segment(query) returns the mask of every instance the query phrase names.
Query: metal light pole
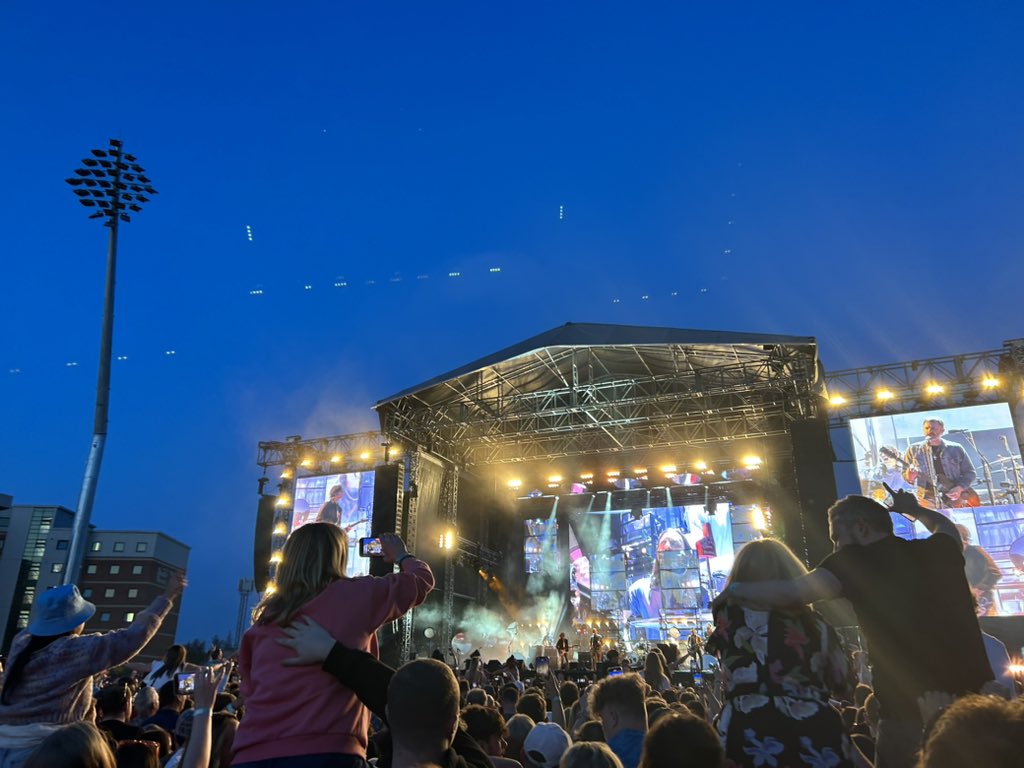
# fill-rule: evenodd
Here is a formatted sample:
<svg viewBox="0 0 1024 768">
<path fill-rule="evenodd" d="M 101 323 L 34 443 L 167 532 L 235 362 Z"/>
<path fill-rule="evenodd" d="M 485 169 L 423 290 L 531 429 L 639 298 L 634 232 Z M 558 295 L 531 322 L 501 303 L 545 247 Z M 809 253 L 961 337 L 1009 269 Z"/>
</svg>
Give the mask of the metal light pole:
<svg viewBox="0 0 1024 768">
<path fill-rule="evenodd" d="M 117 246 L 119 223 L 131 221 L 129 212 L 138 212 L 156 191 L 132 155 L 123 153 L 122 141 L 111 138 L 108 148 L 91 150 L 93 157 L 83 158 L 83 167 L 74 170 L 76 175 L 66 180 L 82 205 L 95 210 L 88 218 L 104 220 L 104 226 L 109 227 L 107 268 L 93 435 L 74 521 L 67 565 L 63 573 L 63 584 L 77 581 L 87 545 L 91 513 L 107 434 Z"/>
</svg>

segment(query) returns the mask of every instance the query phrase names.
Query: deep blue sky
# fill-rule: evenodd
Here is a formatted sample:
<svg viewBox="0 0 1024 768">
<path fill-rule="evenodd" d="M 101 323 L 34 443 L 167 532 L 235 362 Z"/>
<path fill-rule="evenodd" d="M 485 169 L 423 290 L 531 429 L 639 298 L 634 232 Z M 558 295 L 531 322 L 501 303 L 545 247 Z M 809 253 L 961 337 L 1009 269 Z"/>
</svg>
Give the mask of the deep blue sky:
<svg viewBox="0 0 1024 768">
<path fill-rule="evenodd" d="M 75 505 L 90 436 L 105 257 L 104 231 L 76 203 L 64 181 L 88 149 L 118 135 L 148 170 L 161 194 L 122 234 L 115 353 L 129 356 L 114 369 L 110 437 L 93 521 L 100 527 L 162 529 L 194 547 L 179 637 L 224 635 L 234 626 L 237 578 L 250 573 L 258 440 L 343 433 L 375 427 L 374 400 L 567 320 L 814 334 L 831 369 L 994 347 L 1021 332 L 1024 53 L 1020 40 L 1024 10 L 1011 3 L 721 3 L 375 3 L 322 2 L 178 3 L 170 10 L 137 3 L 10 3 L 0 13 L 5 176 L 2 224 L 3 331 L 0 335 L 0 488 L 21 503 Z"/>
</svg>

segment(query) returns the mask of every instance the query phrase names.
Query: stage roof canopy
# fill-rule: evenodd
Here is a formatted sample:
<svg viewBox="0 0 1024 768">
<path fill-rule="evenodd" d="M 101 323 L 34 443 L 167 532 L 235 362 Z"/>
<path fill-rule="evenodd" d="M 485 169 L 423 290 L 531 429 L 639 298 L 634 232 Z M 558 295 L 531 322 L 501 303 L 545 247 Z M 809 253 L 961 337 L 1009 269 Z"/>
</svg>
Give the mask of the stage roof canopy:
<svg viewBox="0 0 1024 768">
<path fill-rule="evenodd" d="M 819 384 L 816 341 L 810 337 L 652 327 L 567 323 L 377 402 L 383 432 L 393 439 L 411 442 L 463 465 L 502 463 L 716 441 L 786 432 L 785 418 L 807 417 Z"/>
</svg>

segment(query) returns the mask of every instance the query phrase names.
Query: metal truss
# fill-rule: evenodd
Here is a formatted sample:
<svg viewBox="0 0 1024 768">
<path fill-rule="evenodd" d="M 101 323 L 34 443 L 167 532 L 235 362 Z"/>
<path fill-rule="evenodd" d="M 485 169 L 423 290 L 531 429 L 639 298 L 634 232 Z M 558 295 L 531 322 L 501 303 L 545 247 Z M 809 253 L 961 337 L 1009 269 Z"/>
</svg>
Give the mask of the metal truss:
<svg viewBox="0 0 1024 768">
<path fill-rule="evenodd" d="M 415 554 L 417 547 L 417 531 L 418 509 L 419 505 L 418 494 L 413 494 L 408 499 L 408 510 L 403 520 L 403 505 L 401 497 L 397 505 L 395 531 L 402 531 L 404 522 L 405 539 L 409 553 Z M 402 664 L 408 658 L 412 649 L 414 626 L 414 614 L 415 608 L 410 608 L 402 618 L 400 653 L 399 659 Z M 406 455 L 407 476 L 410 487 L 419 480 L 420 455 L 419 450 L 411 450 Z M 405 487 L 404 478 L 400 478 L 400 492 Z"/>
<path fill-rule="evenodd" d="M 374 462 L 383 457 L 382 443 L 388 442 L 380 432 L 365 432 L 305 440 L 298 436 L 288 438 L 284 441 L 259 442 L 257 465 L 265 469 L 272 466 L 287 466 L 300 467 L 313 471 L 331 471 L 336 469 L 339 462 L 331 460 L 339 457 L 347 463 L 351 463 L 351 458 L 366 453 L 370 454 Z M 305 460 L 310 466 L 302 465 Z"/>
<path fill-rule="evenodd" d="M 459 467 L 451 464 L 446 464 L 444 475 L 442 479 L 439 510 L 443 520 L 454 528 L 457 522 Z M 445 558 L 444 575 L 444 598 L 442 620 L 442 641 L 447 644 L 452 637 L 454 605 L 455 563 L 453 557 L 449 556 Z"/>
<path fill-rule="evenodd" d="M 831 426 L 840 426 L 851 418 L 934 407 L 947 407 L 1003 400 L 1009 392 L 1020 392 L 1021 374 L 1024 370 L 1024 339 L 1005 340 L 1002 349 L 836 371 L 825 374 L 826 386 L 834 404 L 830 417 Z M 984 377 L 995 377 L 999 384 L 990 388 L 983 387 L 981 383 Z M 944 390 L 939 394 L 928 395 L 926 387 L 939 384 Z M 878 390 L 886 390 L 893 395 L 885 401 L 878 399 Z"/>
<path fill-rule="evenodd" d="M 479 568 L 484 566 L 492 568 L 501 563 L 502 553 L 481 544 L 460 536 L 458 542 L 458 548 L 455 558 L 465 564 L 472 564 Z"/>
<path fill-rule="evenodd" d="M 715 347 L 699 350 L 700 367 L 693 362 L 698 356 L 693 349 L 674 345 L 658 346 L 656 354 L 645 348 L 632 348 L 647 373 L 624 376 L 614 374 L 615 361 L 606 360 L 597 348 L 549 348 L 535 351 L 511 373 L 492 366 L 434 386 L 428 395 L 414 394 L 378 405 L 385 431 L 396 438 L 427 445 L 459 465 L 496 464 L 678 445 L 690 445 L 787 433 L 790 420 L 814 416 L 820 392 L 816 359 L 805 347 L 770 346 L 766 348 Z M 543 385 L 529 384 L 533 375 L 544 376 Z M 630 348 L 614 347 L 619 359 Z"/>
</svg>

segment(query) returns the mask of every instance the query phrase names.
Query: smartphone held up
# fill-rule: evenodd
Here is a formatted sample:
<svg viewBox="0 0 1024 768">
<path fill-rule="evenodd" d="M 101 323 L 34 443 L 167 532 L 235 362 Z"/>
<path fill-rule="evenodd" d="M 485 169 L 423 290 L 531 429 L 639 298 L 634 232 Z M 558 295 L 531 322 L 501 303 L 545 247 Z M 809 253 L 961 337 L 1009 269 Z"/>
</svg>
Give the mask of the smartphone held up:
<svg viewBox="0 0 1024 768">
<path fill-rule="evenodd" d="M 359 540 L 359 555 L 362 557 L 383 557 L 384 554 L 381 539 L 378 537 L 366 537 Z"/>
<path fill-rule="evenodd" d="M 175 686 L 175 690 L 178 695 L 191 695 L 195 690 L 195 681 L 196 673 L 176 673 L 174 677 Z"/>
</svg>

